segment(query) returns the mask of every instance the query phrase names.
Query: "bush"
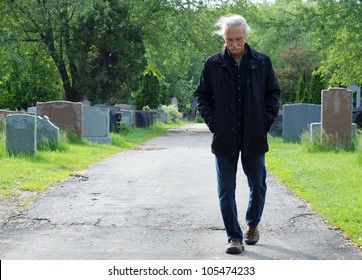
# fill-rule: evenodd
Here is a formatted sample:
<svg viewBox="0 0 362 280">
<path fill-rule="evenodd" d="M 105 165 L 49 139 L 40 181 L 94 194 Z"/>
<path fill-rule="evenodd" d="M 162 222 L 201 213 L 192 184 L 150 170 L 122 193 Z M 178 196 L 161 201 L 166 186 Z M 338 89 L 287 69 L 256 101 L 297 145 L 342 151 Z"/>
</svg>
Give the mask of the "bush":
<svg viewBox="0 0 362 280">
<path fill-rule="evenodd" d="M 164 105 L 163 104 L 162 109 L 168 116 L 170 120 L 174 123 L 179 122 L 181 118 L 181 114 L 174 105 Z"/>
</svg>

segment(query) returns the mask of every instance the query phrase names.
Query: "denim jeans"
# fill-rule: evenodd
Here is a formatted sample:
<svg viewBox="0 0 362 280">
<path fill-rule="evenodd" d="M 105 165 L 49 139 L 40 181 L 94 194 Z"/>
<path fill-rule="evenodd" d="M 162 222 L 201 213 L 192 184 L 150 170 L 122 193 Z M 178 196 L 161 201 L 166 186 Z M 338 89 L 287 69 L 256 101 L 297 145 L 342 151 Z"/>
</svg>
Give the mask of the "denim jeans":
<svg viewBox="0 0 362 280">
<path fill-rule="evenodd" d="M 232 156 L 215 155 L 218 187 L 218 192 L 220 208 L 228 239 L 228 243 L 232 240 L 243 240 L 243 234 L 238 221 L 238 216 L 235 198 L 236 180 L 236 176 L 239 157 L 239 154 Z M 243 157 L 241 154 L 241 162 L 244 172 L 247 177 L 248 183 L 250 189 L 249 194 L 249 200 L 246 215 L 246 224 L 249 226 L 255 227 L 259 224 L 262 214 L 265 202 L 266 188 L 267 190 L 266 181 L 265 154 Z"/>
</svg>

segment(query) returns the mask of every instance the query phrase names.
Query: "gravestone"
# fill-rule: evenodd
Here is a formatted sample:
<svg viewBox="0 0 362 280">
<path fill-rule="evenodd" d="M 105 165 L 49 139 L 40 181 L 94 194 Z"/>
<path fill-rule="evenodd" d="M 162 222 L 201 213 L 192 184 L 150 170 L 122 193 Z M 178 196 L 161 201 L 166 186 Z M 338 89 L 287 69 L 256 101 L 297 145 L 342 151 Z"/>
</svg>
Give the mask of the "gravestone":
<svg viewBox="0 0 362 280">
<path fill-rule="evenodd" d="M 322 90 L 322 111 L 321 116 L 322 134 L 322 138 L 327 137 L 329 141 L 336 145 L 346 145 L 350 143 L 352 139 L 352 122 L 353 100 L 353 96 L 352 91 L 347 90 L 344 88 L 331 88 L 327 90 Z"/>
<path fill-rule="evenodd" d="M 136 127 L 139 128 L 144 128 L 148 126 L 148 122 L 147 113 L 146 111 L 138 110 L 135 111 L 136 121 Z"/>
<path fill-rule="evenodd" d="M 93 107 L 109 108 L 109 122 L 110 120 L 109 127 L 109 131 L 112 132 L 116 132 L 117 130 L 117 116 L 116 116 L 119 111 L 120 113 L 120 109 L 118 106 L 106 105 L 102 104 L 98 104 Z"/>
<path fill-rule="evenodd" d="M 171 100 L 171 105 L 175 106 L 178 110 L 178 101 L 176 97 L 173 97 Z"/>
<path fill-rule="evenodd" d="M 299 104 L 283 105 L 283 141 L 299 142 L 301 140 L 301 136 L 304 132 L 308 132 L 310 124 L 316 122 L 320 122 L 321 118 L 321 105 L 300 103 Z"/>
<path fill-rule="evenodd" d="M 109 108 L 98 107 L 90 106 L 84 106 L 83 109 L 83 137 L 88 140 L 93 142 L 102 143 L 110 143 L 111 139 L 109 136 L 109 127 L 110 117 Z"/>
<path fill-rule="evenodd" d="M 26 114 L 13 114 L 6 116 L 6 147 L 7 151 L 11 154 L 26 153 L 35 154 L 37 145 L 36 140 L 36 118 L 34 115 Z"/>
<path fill-rule="evenodd" d="M 36 133 L 37 141 L 37 145 L 49 145 L 47 144 L 54 145 L 59 145 L 60 139 L 60 131 L 58 127 L 57 127 L 52 123 L 51 122 L 47 116 L 43 117 L 38 116 L 37 118 Z"/>
<path fill-rule="evenodd" d="M 152 120 L 152 124 L 154 124 L 158 122 L 159 122 L 160 118 L 159 120 L 159 115 L 157 111 L 155 110 L 151 110 Z"/>
<path fill-rule="evenodd" d="M 122 110 L 135 110 L 134 106 L 133 105 L 125 104 L 116 104 L 115 106 L 121 109 Z"/>
<path fill-rule="evenodd" d="M 321 141 L 322 133 L 321 124 L 320 122 L 318 123 L 311 123 L 310 126 L 310 141 L 312 142 L 317 141 Z M 357 131 L 357 124 L 353 123 L 352 124 L 352 136 L 356 135 Z"/>
<path fill-rule="evenodd" d="M 121 109 L 121 111 L 120 111 L 122 115 L 121 123 L 126 125 L 128 126 L 132 126 L 132 119 L 133 119 L 132 115 L 132 111 L 130 110 L 125 110 Z"/>
<path fill-rule="evenodd" d="M 352 86 L 347 87 L 347 90 L 349 90 L 353 92 L 354 93 L 356 93 L 356 96 L 355 107 L 358 108 L 361 106 L 361 88 L 357 86 L 354 84 L 350 85 Z"/>
<path fill-rule="evenodd" d="M 5 119 L 6 116 L 12 114 L 26 114 L 26 112 L 24 111 L 15 111 L 0 109 L 0 116 L 1 116 Z"/>
<path fill-rule="evenodd" d="M 154 110 L 158 113 L 159 117 L 158 115 L 159 122 L 160 121 L 167 124 L 168 120 L 168 114 L 161 109 L 156 109 L 158 110 Z"/>
<path fill-rule="evenodd" d="M 28 114 L 32 114 L 36 115 L 36 106 L 31 106 L 33 107 L 29 107 L 27 108 L 27 112 Z"/>
<path fill-rule="evenodd" d="M 50 119 L 53 124 L 62 129 L 70 129 L 74 131 L 81 138 L 83 134 L 83 104 L 80 102 L 58 101 L 52 101 L 50 102 L 37 102 L 36 106 L 37 108 L 37 116 L 42 116 L 40 117 L 46 116 Z"/>
</svg>

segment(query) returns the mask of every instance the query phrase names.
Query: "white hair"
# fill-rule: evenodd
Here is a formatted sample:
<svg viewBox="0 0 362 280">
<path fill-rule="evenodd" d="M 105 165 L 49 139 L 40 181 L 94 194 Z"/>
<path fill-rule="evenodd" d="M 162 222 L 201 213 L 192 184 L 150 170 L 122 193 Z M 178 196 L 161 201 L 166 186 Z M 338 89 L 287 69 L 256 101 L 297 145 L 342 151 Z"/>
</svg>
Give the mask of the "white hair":
<svg viewBox="0 0 362 280">
<path fill-rule="evenodd" d="M 231 26 L 234 27 L 241 26 L 243 27 L 244 35 L 248 36 L 251 31 L 251 30 L 245 18 L 239 15 L 232 14 L 230 15 L 224 16 L 218 19 L 218 20 L 215 25 L 219 28 L 219 29 L 213 32 L 214 35 L 218 35 L 223 37 L 225 36 L 227 27 Z"/>
</svg>

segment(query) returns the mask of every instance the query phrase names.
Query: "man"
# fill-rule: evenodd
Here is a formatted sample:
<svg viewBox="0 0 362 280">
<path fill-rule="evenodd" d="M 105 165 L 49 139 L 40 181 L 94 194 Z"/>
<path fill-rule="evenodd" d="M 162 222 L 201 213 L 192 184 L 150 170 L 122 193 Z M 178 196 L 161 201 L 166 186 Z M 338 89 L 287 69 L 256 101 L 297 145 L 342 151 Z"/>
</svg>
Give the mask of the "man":
<svg viewBox="0 0 362 280">
<path fill-rule="evenodd" d="M 212 151 L 215 155 L 218 187 L 219 204 L 228 239 L 227 254 L 240 254 L 244 249 L 243 241 L 249 245 L 255 245 L 259 239 L 259 231 L 257 227 L 260 221 L 265 203 L 266 181 L 265 154 L 268 150 L 267 133 L 275 118 L 278 114 L 280 91 L 269 56 L 252 49 L 246 42 L 250 29 L 245 19 L 238 15 L 229 15 L 219 19 L 216 25 L 221 28 L 214 33 L 223 36 L 225 43 L 225 47 L 222 51 L 211 56 L 206 60 L 196 92 L 198 107 L 202 117 L 213 134 Z M 250 190 L 249 197 L 249 202 L 246 214 L 246 223 L 248 227 L 244 237 L 239 224 L 235 199 L 236 177 L 239 156 L 241 156 L 241 161 L 244 172 L 247 177 Z"/>
</svg>

